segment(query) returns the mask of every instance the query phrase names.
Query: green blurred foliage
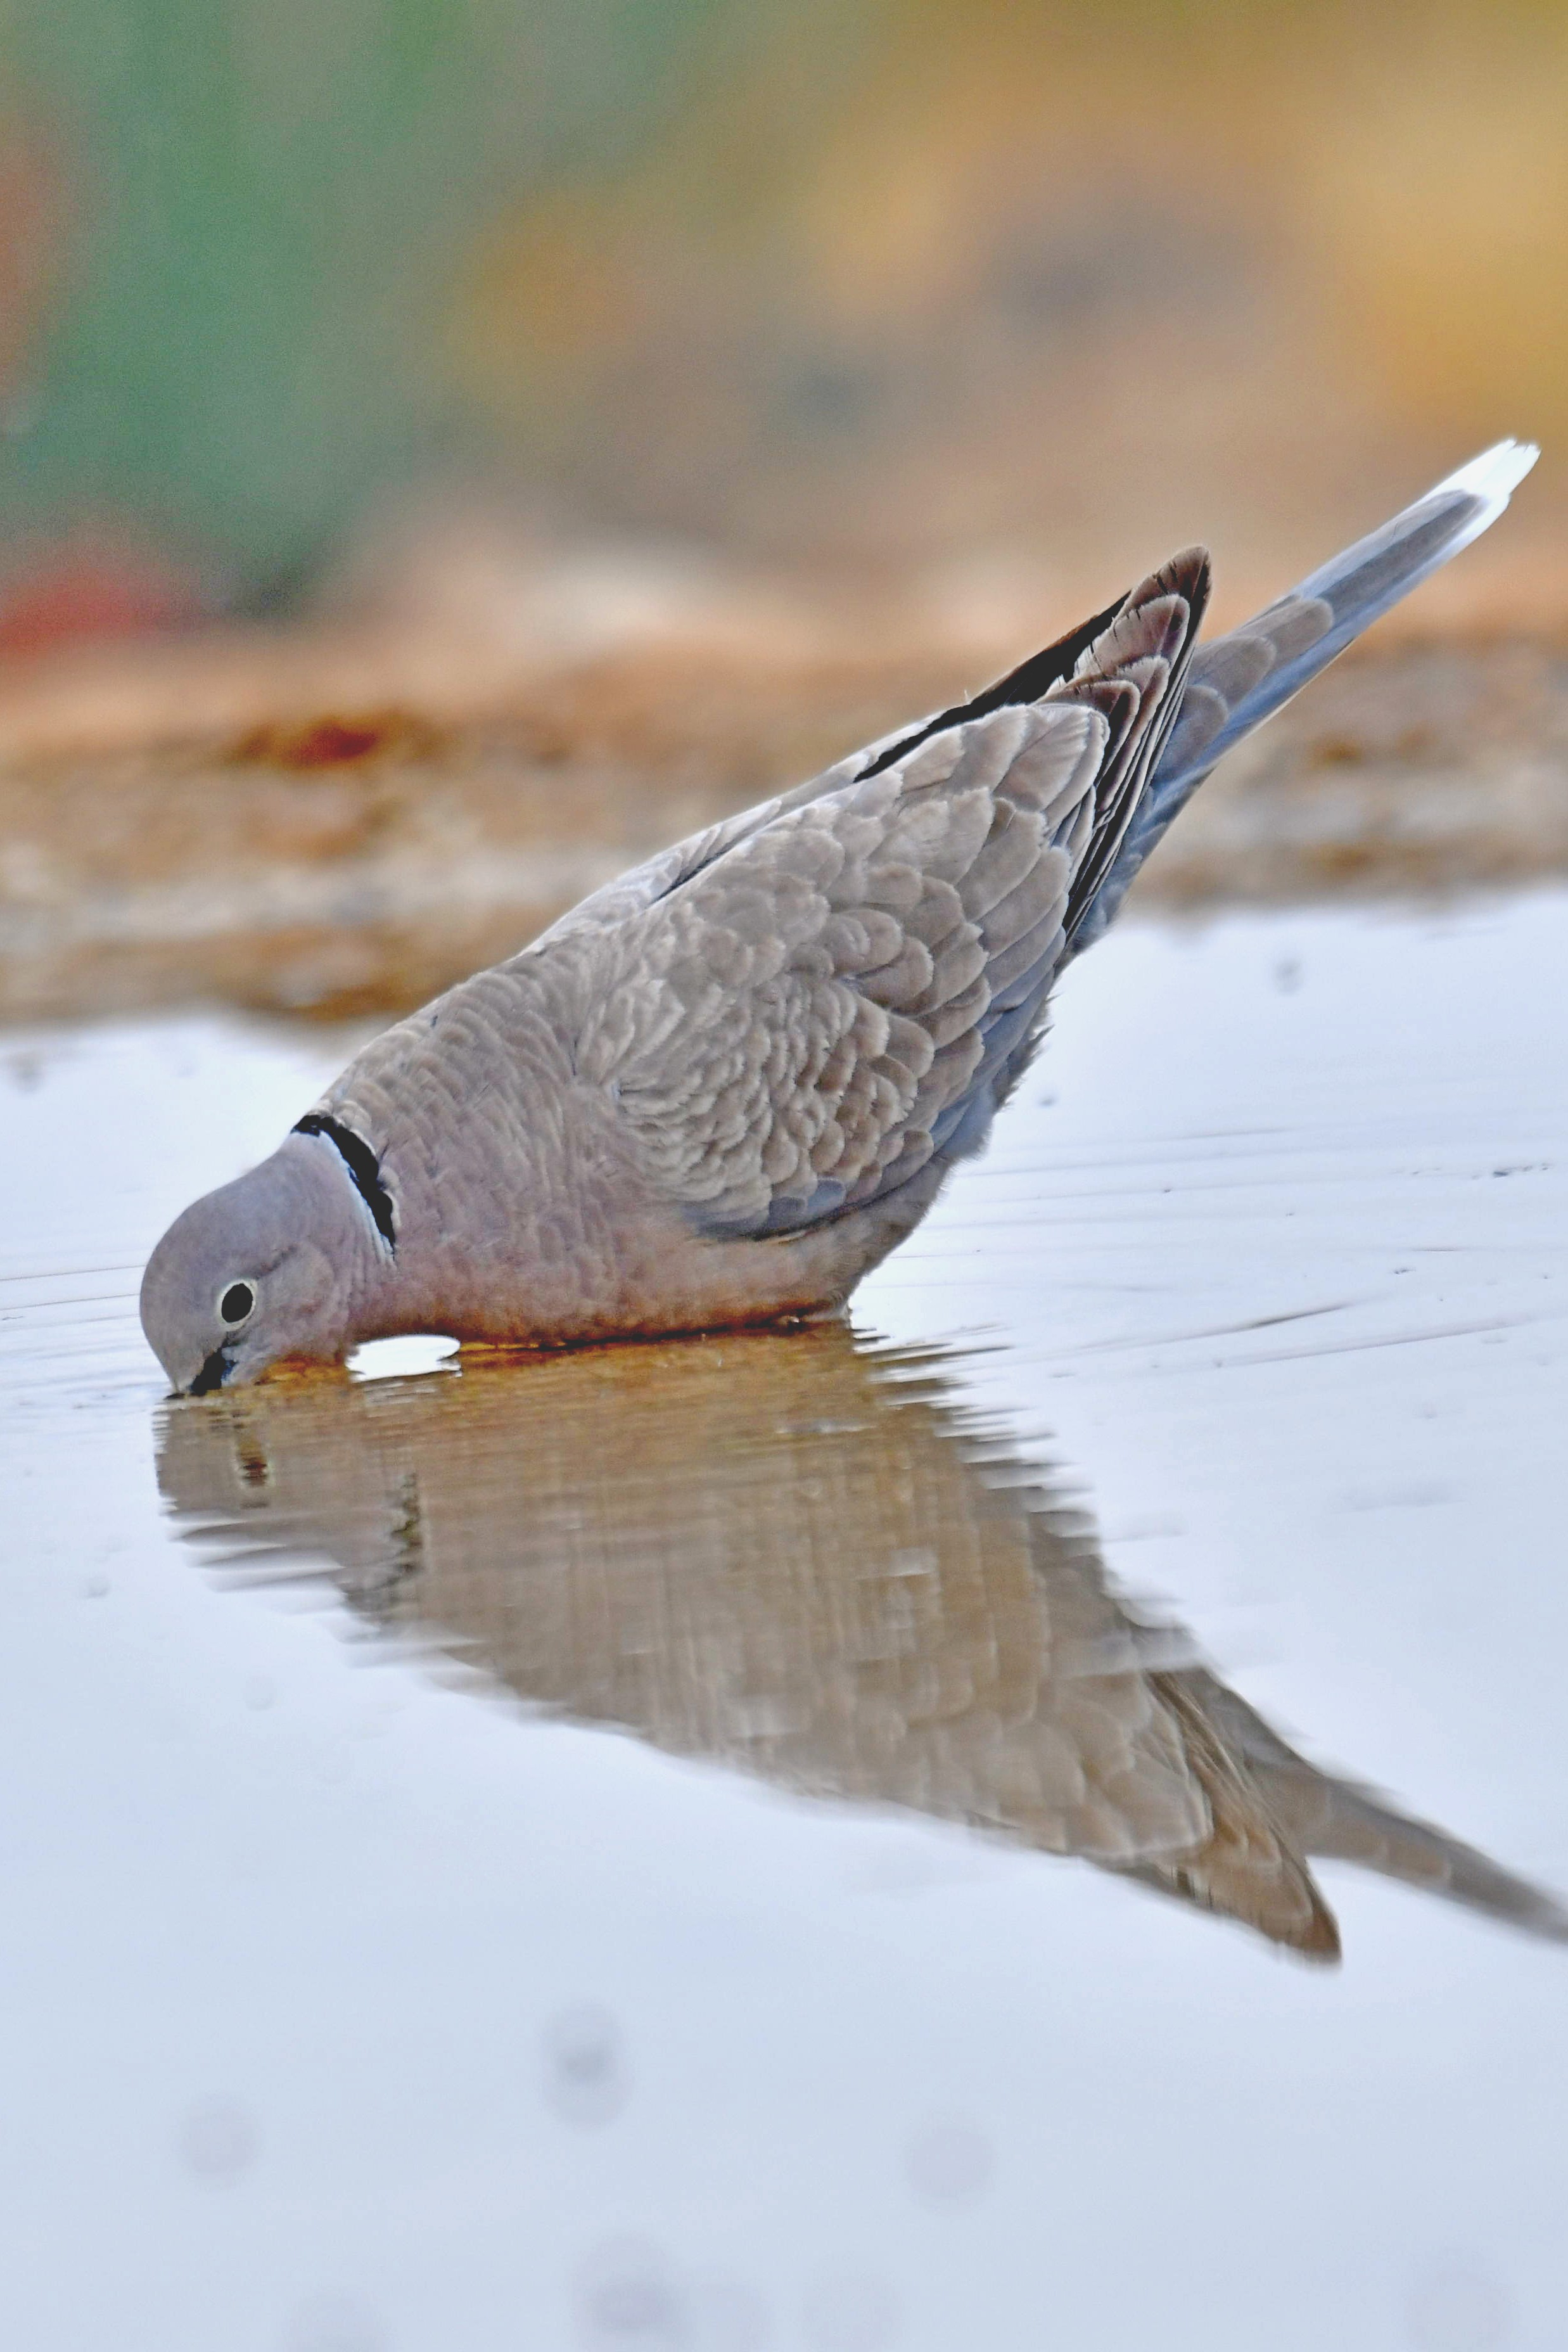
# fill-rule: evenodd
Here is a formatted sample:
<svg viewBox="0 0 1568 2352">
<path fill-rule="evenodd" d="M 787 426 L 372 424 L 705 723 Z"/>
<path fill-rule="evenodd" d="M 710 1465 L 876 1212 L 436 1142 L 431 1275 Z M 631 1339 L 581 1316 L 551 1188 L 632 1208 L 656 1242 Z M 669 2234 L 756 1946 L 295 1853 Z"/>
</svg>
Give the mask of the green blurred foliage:
<svg viewBox="0 0 1568 2352">
<path fill-rule="evenodd" d="M 439 377 L 428 365 L 444 294 L 476 219 L 567 173 L 612 166 L 671 96 L 724 0 L 16 0 L 0 35 L 12 119 L 44 145 L 64 186 L 64 252 L 54 325 L 16 385 L 0 480 L 0 514 L 16 525 L 124 516 L 227 573 L 242 593 L 261 590 L 306 568 L 369 491 L 430 454 L 452 423 Z"/>
</svg>

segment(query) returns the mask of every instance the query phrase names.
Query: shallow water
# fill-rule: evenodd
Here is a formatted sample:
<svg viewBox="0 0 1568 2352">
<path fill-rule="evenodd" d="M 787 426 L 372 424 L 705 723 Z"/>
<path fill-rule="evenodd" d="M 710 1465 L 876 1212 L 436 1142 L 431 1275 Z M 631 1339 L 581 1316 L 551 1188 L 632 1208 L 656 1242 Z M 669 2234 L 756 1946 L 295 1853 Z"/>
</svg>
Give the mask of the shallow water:
<svg viewBox="0 0 1568 2352">
<path fill-rule="evenodd" d="M 875 2352 L 875 2347 L 1554 2347 L 1568 2340 L 1566 1951 L 1533 1887 L 1568 1889 L 1564 1406 L 1568 1402 L 1568 899 L 1556 894 L 1448 915 L 1235 917 L 1197 932 L 1128 925 L 1069 977 L 1051 1045 L 982 1161 L 857 1299 L 854 1339 L 836 1329 L 427 1370 L 439 1349 L 367 1349 L 357 1374 L 168 1406 L 133 1318 L 140 1259 L 175 1207 L 265 1150 L 352 1046 L 345 1035 L 199 1020 L 4 1037 L 0 1367 L 7 1438 L 0 1756 L 7 1922 L 0 1931 L 0 2341 L 37 2347 L 431 2352 L 521 2345 Z M 1391 1790 L 1392 1820 L 1336 1776 Z M 1333 1942 L 1341 1967 L 1279 1956 Z"/>
</svg>

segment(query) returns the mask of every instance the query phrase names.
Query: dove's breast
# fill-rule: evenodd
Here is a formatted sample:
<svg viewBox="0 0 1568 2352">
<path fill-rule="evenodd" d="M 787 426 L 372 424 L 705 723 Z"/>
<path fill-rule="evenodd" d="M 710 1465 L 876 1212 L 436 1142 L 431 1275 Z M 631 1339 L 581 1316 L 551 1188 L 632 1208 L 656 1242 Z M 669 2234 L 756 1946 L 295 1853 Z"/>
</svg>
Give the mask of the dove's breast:
<svg viewBox="0 0 1568 2352">
<path fill-rule="evenodd" d="M 766 1241 L 708 1238 L 649 1178 L 645 1141 L 621 1112 L 613 1089 L 579 1071 L 574 1046 L 599 980 L 591 954 L 565 940 L 476 975 L 374 1040 L 324 1097 L 320 1108 L 370 1145 L 393 1208 L 393 1265 L 378 1328 L 432 1328 L 467 1340 L 553 1344 L 772 1319 L 836 1307 L 868 1267 L 904 1237 L 927 1208 L 945 1171 L 935 1167 L 897 1198 L 803 1234 Z"/>
</svg>

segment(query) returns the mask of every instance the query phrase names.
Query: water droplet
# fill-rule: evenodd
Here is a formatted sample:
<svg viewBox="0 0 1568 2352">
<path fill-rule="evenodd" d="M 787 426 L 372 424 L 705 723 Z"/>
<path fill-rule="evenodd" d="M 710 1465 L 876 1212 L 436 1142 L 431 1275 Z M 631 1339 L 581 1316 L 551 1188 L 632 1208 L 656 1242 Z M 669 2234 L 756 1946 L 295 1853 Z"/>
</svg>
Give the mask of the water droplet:
<svg viewBox="0 0 1568 2352">
<path fill-rule="evenodd" d="M 1485 2268 L 1465 2258 L 1450 2256 L 1432 2260 L 1416 2279 L 1406 2300 L 1406 2338 L 1416 2352 L 1501 2352 L 1513 2337 L 1512 2303 L 1502 2283 Z"/>
<path fill-rule="evenodd" d="M 883 2352 L 896 2342 L 901 2327 L 897 2301 L 886 2282 L 869 2274 L 845 2271 L 822 2273 L 808 2289 L 802 2314 L 807 2341 L 820 2352 Z"/>
<path fill-rule="evenodd" d="M 635 2240 L 617 2240 L 600 2246 L 585 2263 L 577 2283 L 576 2327 L 578 2341 L 591 2352 L 685 2352 L 690 2341 L 679 2285 L 666 2260 L 657 2248 Z"/>
<path fill-rule="evenodd" d="M 299 2305 L 284 2336 L 284 2352 L 384 2352 L 389 2339 L 376 2316 L 351 2299 L 325 2294 Z"/>
<path fill-rule="evenodd" d="M 561 2013 L 547 2026 L 544 2035 L 545 2096 L 549 2106 L 565 2121 L 586 2126 L 606 2125 L 621 2113 L 630 2094 L 631 2081 L 622 2037 L 614 2017 L 601 2007 L 587 2004 Z"/>
<path fill-rule="evenodd" d="M 959 2119 L 934 2120 L 918 2131 L 909 2145 L 905 2160 L 907 2176 L 915 2193 L 930 2203 L 948 2206 L 971 2203 L 985 2193 L 994 2171 L 994 2150 L 988 2138 L 977 2126 Z"/>
<path fill-rule="evenodd" d="M 215 2095 L 196 2105 L 184 2116 L 177 2133 L 177 2147 L 182 2162 L 196 2179 L 212 2185 L 227 2185 L 241 2177 L 255 2160 L 258 2145 L 256 2127 L 248 2108 L 235 2099 Z"/>
<path fill-rule="evenodd" d="M 692 2352 L 763 2352 L 772 2335 L 768 2314 L 760 2299 L 740 2281 L 714 2274 L 691 2280 L 687 2293 L 688 2332 L 686 2339 Z"/>
</svg>

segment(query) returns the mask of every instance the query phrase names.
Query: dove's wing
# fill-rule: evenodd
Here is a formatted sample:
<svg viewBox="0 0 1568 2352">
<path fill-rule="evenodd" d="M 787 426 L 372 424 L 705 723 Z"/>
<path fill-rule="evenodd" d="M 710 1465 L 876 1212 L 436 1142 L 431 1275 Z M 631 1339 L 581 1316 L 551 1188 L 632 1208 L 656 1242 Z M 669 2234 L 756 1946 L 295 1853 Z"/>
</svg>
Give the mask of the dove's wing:
<svg viewBox="0 0 1568 2352">
<path fill-rule="evenodd" d="M 1073 944 L 1075 951 L 1092 943 L 1113 920 L 1133 879 L 1181 809 L 1227 751 L 1288 700 L 1374 622 L 1485 530 L 1506 508 L 1512 490 L 1535 462 L 1535 447 L 1507 440 L 1477 457 L 1373 533 L 1348 548 L 1238 629 L 1197 649 L 1178 716 L 1105 887 Z"/>
<path fill-rule="evenodd" d="M 854 774 L 738 821 L 708 855 L 695 843 L 674 854 L 683 874 L 639 912 L 628 908 L 594 940 L 596 998 L 575 1048 L 579 1073 L 612 1089 L 652 1182 L 705 1230 L 744 1236 L 782 1233 L 875 1201 L 917 1172 L 934 1155 L 975 1149 L 1031 1049 L 1053 973 L 1120 846 L 1174 716 L 1207 586 L 1207 558 L 1193 551 L 1143 583 L 1039 700 L 972 709 L 867 760 Z"/>
</svg>

